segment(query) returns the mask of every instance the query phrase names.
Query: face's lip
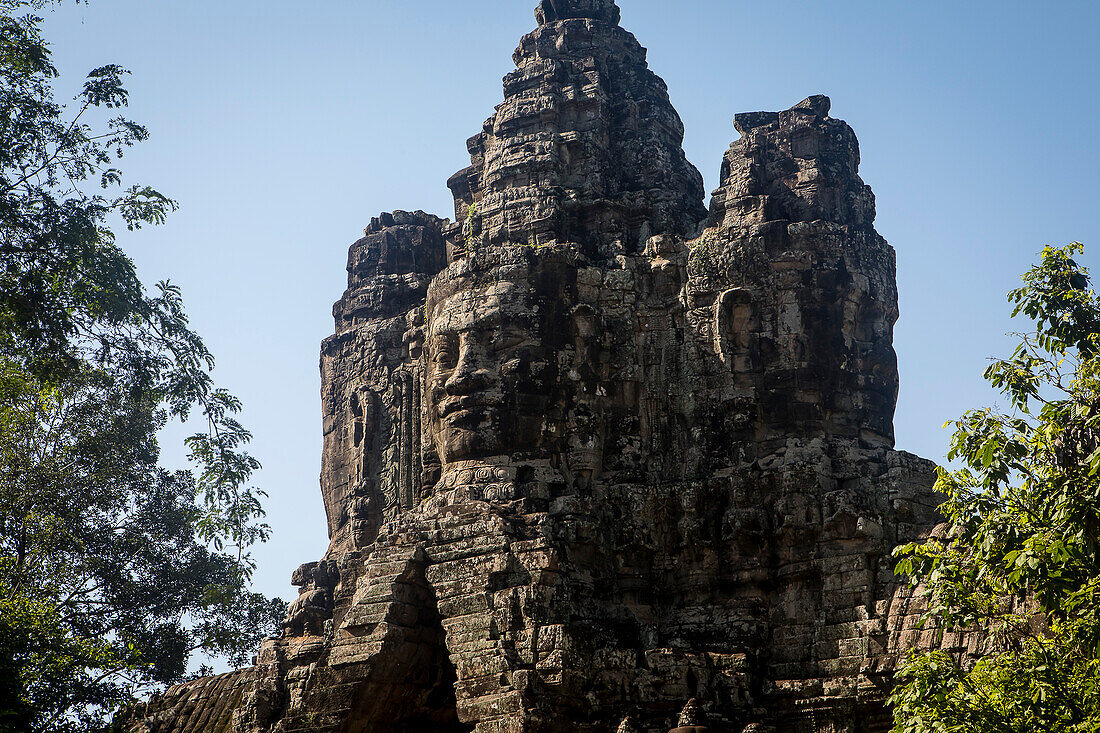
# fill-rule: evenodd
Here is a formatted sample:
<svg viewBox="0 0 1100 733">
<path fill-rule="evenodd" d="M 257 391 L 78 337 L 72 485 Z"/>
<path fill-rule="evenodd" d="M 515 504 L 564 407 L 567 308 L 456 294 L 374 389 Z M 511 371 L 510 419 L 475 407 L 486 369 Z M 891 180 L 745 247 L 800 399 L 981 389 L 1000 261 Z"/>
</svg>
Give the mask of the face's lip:
<svg viewBox="0 0 1100 733">
<path fill-rule="evenodd" d="M 494 400 L 488 399 L 482 396 L 461 396 L 459 397 L 451 397 L 441 402 L 438 413 L 440 418 L 446 418 L 455 414 L 488 409 L 498 406 L 499 402 Z"/>
</svg>

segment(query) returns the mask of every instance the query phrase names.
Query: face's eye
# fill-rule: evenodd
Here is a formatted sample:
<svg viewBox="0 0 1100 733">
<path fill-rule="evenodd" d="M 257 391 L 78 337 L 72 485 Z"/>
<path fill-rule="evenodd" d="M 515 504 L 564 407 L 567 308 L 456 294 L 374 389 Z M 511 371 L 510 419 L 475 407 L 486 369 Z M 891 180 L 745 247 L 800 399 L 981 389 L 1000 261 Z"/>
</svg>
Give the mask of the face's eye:
<svg viewBox="0 0 1100 733">
<path fill-rule="evenodd" d="M 489 339 L 488 346 L 491 352 L 498 353 L 516 346 L 524 342 L 527 338 L 527 334 L 518 328 L 507 326 L 499 330 L 494 332 Z"/>
<path fill-rule="evenodd" d="M 456 336 L 452 334 L 442 334 L 434 337 L 430 344 L 430 360 L 434 363 L 442 367 L 452 367 L 457 363 L 458 353 L 458 340 Z"/>
</svg>

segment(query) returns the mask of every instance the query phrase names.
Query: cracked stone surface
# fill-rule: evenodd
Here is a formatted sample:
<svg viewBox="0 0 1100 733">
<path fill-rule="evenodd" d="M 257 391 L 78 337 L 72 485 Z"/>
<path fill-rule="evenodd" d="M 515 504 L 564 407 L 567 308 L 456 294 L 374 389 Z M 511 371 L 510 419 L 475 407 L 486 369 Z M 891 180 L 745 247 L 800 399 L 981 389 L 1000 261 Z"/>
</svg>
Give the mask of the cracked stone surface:
<svg viewBox="0 0 1100 733">
<path fill-rule="evenodd" d="M 172 689 L 133 716 L 131 731 L 546 733 L 589 731 L 875 732 L 890 729 L 884 701 L 899 654 L 932 639 L 914 623 L 921 608 L 892 575 L 891 549 L 930 532 L 937 522 L 933 463 L 893 448 L 893 415 L 899 382 L 891 332 L 898 317 L 894 251 L 874 229 L 874 196 L 858 175 L 858 140 L 820 95 L 785 110 L 737 115 L 738 139 L 723 159 L 720 185 L 705 208 L 700 175 L 683 156 L 683 125 L 612 0 L 543 0 L 536 11 L 537 29 L 522 39 L 497 112 L 468 143 L 472 165 L 450 178 L 456 221 L 398 210 L 375 218 L 349 252 L 348 289 L 334 309 L 336 329 L 321 350 L 324 445 L 321 484 L 331 544 L 325 557 L 294 572 L 301 595 L 292 605 L 281 636 L 265 641 L 254 668 Z M 964 649 L 974 640 L 946 639 Z"/>
</svg>

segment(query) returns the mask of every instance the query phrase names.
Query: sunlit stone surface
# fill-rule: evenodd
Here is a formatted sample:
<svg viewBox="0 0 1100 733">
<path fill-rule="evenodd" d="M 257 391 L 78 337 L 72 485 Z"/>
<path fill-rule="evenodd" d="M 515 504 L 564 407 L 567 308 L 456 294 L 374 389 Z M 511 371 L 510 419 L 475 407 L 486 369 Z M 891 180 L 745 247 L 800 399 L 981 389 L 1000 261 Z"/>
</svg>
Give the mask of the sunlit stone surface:
<svg viewBox="0 0 1100 733">
<path fill-rule="evenodd" d="M 264 643 L 256 668 L 174 689 L 135 718 L 134 731 L 522 732 L 611 731 L 885 731 L 890 724 L 883 702 L 899 651 L 922 640 L 909 599 L 893 578 L 890 549 L 928 531 L 935 522 L 932 463 L 893 449 L 893 412 L 899 384 L 891 332 L 898 315 L 894 252 L 874 229 L 874 197 L 858 176 L 858 142 L 846 123 L 829 117 L 829 99 L 814 96 L 783 112 L 741 114 L 708 214 L 699 173 L 683 157 L 681 121 L 612 0 L 544 0 L 504 82 L 505 100 L 468 145 L 473 165 L 449 179 L 457 206 L 455 223 L 419 212 L 382 214 L 350 249 L 348 290 L 335 306 L 336 334 L 323 343 L 321 360 L 324 446 L 321 486 L 332 544 L 325 558 L 294 573 L 301 590 L 280 637 Z"/>
</svg>

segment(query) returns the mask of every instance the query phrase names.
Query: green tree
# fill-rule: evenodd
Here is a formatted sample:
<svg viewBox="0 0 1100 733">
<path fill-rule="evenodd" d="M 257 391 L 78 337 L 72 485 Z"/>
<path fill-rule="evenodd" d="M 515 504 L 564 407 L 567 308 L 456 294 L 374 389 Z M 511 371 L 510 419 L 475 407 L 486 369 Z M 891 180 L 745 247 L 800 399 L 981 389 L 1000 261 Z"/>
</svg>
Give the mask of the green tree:
<svg viewBox="0 0 1100 733">
<path fill-rule="evenodd" d="M 942 508 L 949 525 L 943 537 L 899 548 L 898 570 L 920 585 L 929 607 L 925 622 L 940 630 L 979 630 L 987 638 L 988 652 L 973 666 L 944 651 L 926 651 L 909 659 L 893 696 L 896 733 L 981 733 L 1100 730 L 1100 307 L 1087 270 L 1074 260 L 1083 247 L 1044 248 L 1040 262 L 1024 276 L 1024 286 L 1009 294 L 1016 315 L 1034 322 L 1010 358 L 993 362 L 984 375 L 1008 400 L 1010 411 L 973 410 L 956 422 L 949 458 L 961 462 L 957 470 L 940 469 L 936 488 L 948 497 Z"/>
<path fill-rule="evenodd" d="M 253 567 L 248 548 L 269 536 L 260 501 L 264 494 L 249 483 L 259 464 L 244 449 L 252 436 L 237 420 L 240 401 L 212 382 L 213 357 L 188 323 L 178 288 L 163 282 L 152 295 L 143 288 L 132 262 L 116 244 L 110 227 L 160 224 L 177 205 L 152 187 L 125 185 L 118 163 L 126 148 L 148 137 L 145 128 L 115 113 L 128 103 L 121 67 L 107 66 L 92 70 L 74 104 L 58 105 L 51 90 L 56 74 L 37 14 L 44 0 L 0 0 L 0 730 L 89 730 L 103 724 L 111 711 L 154 686 L 182 679 L 192 652 L 200 651 L 241 663 L 282 615 L 283 605 L 248 591 Z M 171 419 L 186 420 L 197 413 L 207 428 L 186 439 L 194 471 L 169 471 L 159 466 L 158 431 Z"/>
</svg>

